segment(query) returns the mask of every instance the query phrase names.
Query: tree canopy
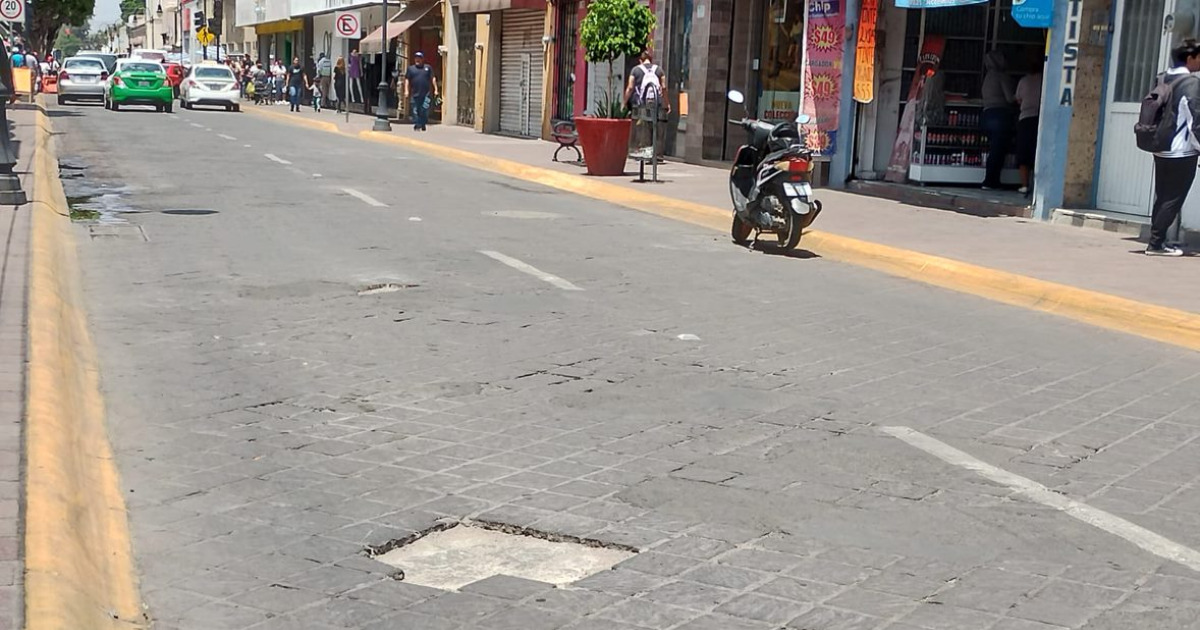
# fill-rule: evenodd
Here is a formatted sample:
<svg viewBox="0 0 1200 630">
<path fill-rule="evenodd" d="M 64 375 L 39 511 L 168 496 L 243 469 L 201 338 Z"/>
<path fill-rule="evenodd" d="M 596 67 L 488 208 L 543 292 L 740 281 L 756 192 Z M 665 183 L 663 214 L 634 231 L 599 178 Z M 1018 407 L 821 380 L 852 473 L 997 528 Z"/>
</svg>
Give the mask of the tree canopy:
<svg viewBox="0 0 1200 630">
<path fill-rule="evenodd" d="M 91 17 L 94 10 L 95 0 L 40 0 L 32 5 L 32 29 L 27 38 L 30 49 L 44 55 L 48 51 L 53 49 L 56 38 L 63 26 L 80 25 L 86 23 Z"/>
<path fill-rule="evenodd" d="M 595 63 L 610 62 L 623 55 L 631 56 L 639 54 L 649 46 L 650 35 L 655 24 L 655 15 L 637 0 L 595 0 L 588 5 L 586 15 L 580 27 L 580 41 L 588 61 Z"/>
</svg>

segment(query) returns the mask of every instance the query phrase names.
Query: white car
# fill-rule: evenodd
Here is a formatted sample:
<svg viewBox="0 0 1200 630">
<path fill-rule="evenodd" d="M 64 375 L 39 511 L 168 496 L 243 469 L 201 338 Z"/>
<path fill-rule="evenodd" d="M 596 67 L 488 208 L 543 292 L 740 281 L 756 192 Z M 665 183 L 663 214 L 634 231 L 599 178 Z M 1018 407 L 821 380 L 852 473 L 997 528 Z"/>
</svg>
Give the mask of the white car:
<svg viewBox="0 0 1200 630">
<path fill-rule="evenodd" d="M 198 65 L 193 67 L 182 82 L 180 89 L 180 103 L 183 108 L 190 109 L 197 105 L 222 106 L 228 111 L 240 111 L 240 86 L 232 71 L 224 65 Z"/>
</svg>

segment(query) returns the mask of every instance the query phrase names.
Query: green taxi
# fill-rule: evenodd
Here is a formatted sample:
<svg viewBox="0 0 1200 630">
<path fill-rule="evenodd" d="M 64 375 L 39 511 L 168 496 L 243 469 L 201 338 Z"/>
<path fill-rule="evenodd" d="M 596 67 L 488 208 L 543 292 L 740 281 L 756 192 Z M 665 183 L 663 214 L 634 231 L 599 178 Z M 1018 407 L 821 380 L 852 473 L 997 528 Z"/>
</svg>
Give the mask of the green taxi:
<svg viewBox="0 0 1200 630">
<path fill-rule="evenodd" d="M 117 111 L 124 105 L 136 105 L 153 106 L 158 111 L 172 112 L 173 108 L 173 89 L 168 80 L 165 69 L 160 63 L 145 59 L 121 59 L 105 85 L 104 101 L 106 109 Z"/>
</svg>

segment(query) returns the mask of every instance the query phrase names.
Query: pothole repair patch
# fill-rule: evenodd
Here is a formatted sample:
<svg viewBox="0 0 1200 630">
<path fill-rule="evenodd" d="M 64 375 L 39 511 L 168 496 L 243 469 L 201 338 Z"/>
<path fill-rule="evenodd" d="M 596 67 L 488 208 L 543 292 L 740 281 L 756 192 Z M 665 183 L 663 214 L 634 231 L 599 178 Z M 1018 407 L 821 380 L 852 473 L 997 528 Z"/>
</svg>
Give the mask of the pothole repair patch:
<svg viewBox="0 0 1200 630">
<path fill-rule="evenodd" d="M 446 590 L 456 590 L 480 580 L 499 575 L 523 578 L 560 586 L 569 584 L 608 569 L 636 554 L 634 549 L 618 545 L 609 546 L 599 542 L 558 536 L 503 526 L 467 524 L 456 524 L 446 528 L 436 528 L 432 532 L 377 556 L 377 560 L 400 569 L 406 582 Z"/>
</svg>

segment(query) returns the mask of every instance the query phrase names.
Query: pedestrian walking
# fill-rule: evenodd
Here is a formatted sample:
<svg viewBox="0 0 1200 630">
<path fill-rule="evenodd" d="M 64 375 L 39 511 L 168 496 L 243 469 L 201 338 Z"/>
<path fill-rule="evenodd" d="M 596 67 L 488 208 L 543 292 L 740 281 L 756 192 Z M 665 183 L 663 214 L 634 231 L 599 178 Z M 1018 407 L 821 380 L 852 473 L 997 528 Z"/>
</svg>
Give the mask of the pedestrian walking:
<svg viewBox="0 0 1200 630">
<path fill-rule="evenodd" d="M 1200 78 L 1193 74 L 1200 71 L 1200 42 L 1194 39 L 1186 39 L 1171 50 L 1172 68 L 1159 77 L 1155 87 L 1143 102 L 1142 111 L 1136 130 L 1139 148 L 1154 148 L 1154 172 L 1155 196 L 1152 208 L 1150 239 L 1145 254 L 1151 256 L 1182 257 L 1183 250 L 1166 242 L 1167 234 L 1177 218 L 1195 180 L 1200 152 Z"/>
<path fill-rule="evenodd" d="M 332 94 L 331 90 L 332 72 L 332 60 L 323 52 L 321 52 L 316 63 L 316 69 L 317 81 L 319 89 L 324 98 L 329 98 Z"/>
<path fill-rule="evenodd" d="M 347 73 L 346 62 L 344 57 L 339 56 L 334 66 L 333 75 L 333 92 L 332 97 L 336 107 L 336 112 L 340 113 L 347 108 L 346 95 L 347 97 Z"/>
<path fill-rule="evenodd" d="M 307 75 L 305 75 L 306 87 L 311 95 L 311 105 L 315 113 L 320 113 L 322 106 L 323 96 L 319 77 L 313 77 L 310 81 Z"/>
<path fill-rule="evenodd" d="M 665 74 L 661 67 L 653 63 L 652 51 L 646 50 L 641 53 L 638 64 L 631 69 L 624 93 L 624 101 L 633 113 L 638 114 L 634 110 L 643 106 L 648 106 L 650 111 L 661 121 L 665 121 L 670 108 L 666 87 L 667 83 Z M 660 141 L 665 138 L 666 124 L 655 125 L 638 115 L 633 131 L 633 140 L 631 145 L 649 154 L 651 148 L 657 146 L 658 151 L 662 150 L 663 142 L 654 143 L 654 132 L 657 127 Z"/>
<path fill-rule="evenodd" d="M 287 70 L 280 60 L 276 59 L 272 59 L 271 72 L 271 78 L 272 82 L 271 89 L 271 100 L 272 104 L 276 103 L 282 100 L 283 93 L 285 89 Z"/>
<path fill-rule="evenodd" d="M 1040 111 L 1042 100 L 1043 73 L 1039 68 L 1036 72 L 1025 75 L 1018 83 L 1014 96 L 1019 106 L 1019 116 L 1016 133 L 1016 156 L 1021 178 L 1020 192 L 1027 195 L 1030 191 L 1031 175 L 1035 165 Z"/>
<path fill-rule="evenodd" d="M 360 103 L 364 102 L 362 83 L 363 72 L 361 56 L 358 49 L 351 51 L 348 66 L 348 88 L 347 93 L 351 102 Z"/>
<path fill-rule="evenodd" d="M 308 83 L 306 75 L 298 57 L 295 57 L 287 71 L 287 75 L 286 79 L 290 112 L 300 112 L 301 95 L 301 91 Z"/>
<path fill-rule="evenodd" d="M 414 53 L 414 63 L 405 71 L 404 82 L 407 87 L 411 115 L 415 131 L 427 131 L 428 114 L 432 99 L 437 97 L 438 93 L 437 81 L 431 66 L 425 63 L 423 52 L 418 51 Z"/>
<path fill-rule="evenodd" d="M 985 189 L 998 189 L 1002 186 L 1001 177 L 1006 162 L 1013 130 L 1013 105 L 1016 99 L 1013 81 L 1007 70 L 1007 62 L 1002 52 L 998 50 L 992 50 L 984 57 L 986 71 L 982 88 L 982 100 L 983 110 L 981 116 L 982 130 L 988 138 L 988 154 L 985 166 L 985 178 L 981 185 Z"/>
</svg>

